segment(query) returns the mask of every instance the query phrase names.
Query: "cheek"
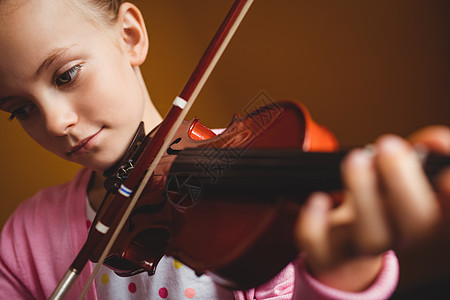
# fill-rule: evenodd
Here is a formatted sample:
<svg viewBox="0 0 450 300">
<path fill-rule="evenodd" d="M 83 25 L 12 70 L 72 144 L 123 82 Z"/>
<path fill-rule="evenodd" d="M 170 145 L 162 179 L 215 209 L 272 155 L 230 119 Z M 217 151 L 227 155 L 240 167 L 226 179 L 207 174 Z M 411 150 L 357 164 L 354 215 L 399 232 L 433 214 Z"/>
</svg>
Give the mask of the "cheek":
<svg viewBox="0 0 450 300">
<path fill-rule="evenodd" d="M 109 68 L 98 74 L 92 78 L 88 84 L 84 86 L 85 94 L 83 97 L 87 103 L 82 114 L 88 114 L 95 118 L 104 117 L 115 124 L 127 123 L 132 123 L 142 118 L 144 103 L 142 94 L 134 73 L 131 68 Z"/>
<path fill-rule="evenodd" d="M 58 147 L 56 140 L 51 138 L 46 130 L 45 124 L 43 124 L 42 120 L 38 120 L 33 122 L 22 122 L 21 125 L 24 130 L 28 135 L 32 139 L 38 144 L 45 149 L 59 156 L 63 157 L 64 153 L 61 153 L 60 147 Z"/>
</svg>

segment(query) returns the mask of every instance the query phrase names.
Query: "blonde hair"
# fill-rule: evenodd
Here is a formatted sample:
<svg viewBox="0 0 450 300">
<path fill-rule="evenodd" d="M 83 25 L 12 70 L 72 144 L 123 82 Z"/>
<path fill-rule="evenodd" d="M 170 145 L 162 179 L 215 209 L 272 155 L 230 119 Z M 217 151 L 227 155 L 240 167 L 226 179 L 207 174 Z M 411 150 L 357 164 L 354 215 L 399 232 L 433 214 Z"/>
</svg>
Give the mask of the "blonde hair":
<svg viewBox="0 0 450 300">
<path fill-rule="evenodd" d="M 100 19 L 109 23 L 111 23 L 117 20 L 118 13 L 120 6 L 121 5 L 123 1 L 121 0 L 83 0 L 83 2 L 87 2 L 88 6 L 94 8 L 94 12 L 98 12 L 96 13 L 99 14 Z"/>
<path fill-rule="evenodd" d="M 105 25 L 112 26 L 117 20 L 119 9 L 123 1 L 121 0 L 70 0 L 66 2 L 69 6 L 74 7 L 83 15 L 95 23 L 102 23 Z M 12 1 L 7 1 L 7 6 L 2 8 L 1 16 L 5 16 L 22 6 L 25 1 L 14 0 Z M 0 4 L 5 4 L 5 1 L 0 0 Z"/>
<path fill-rule="evenodd" d="M 92 21 L 96 23 L 102 23 L 107 26 L 113 26 L 117 20 L 119 9 L 123 1 L 121 0 L 71 0 L 69 4 L 74 6 L 85 16 Z"/>
</svg>

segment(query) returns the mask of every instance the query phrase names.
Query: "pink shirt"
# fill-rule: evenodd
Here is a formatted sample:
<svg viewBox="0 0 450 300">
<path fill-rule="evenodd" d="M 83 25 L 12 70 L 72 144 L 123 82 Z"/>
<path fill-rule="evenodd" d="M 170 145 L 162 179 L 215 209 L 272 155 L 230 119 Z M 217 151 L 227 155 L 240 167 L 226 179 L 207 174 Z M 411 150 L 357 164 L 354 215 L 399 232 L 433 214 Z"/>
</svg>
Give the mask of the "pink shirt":
<svg viewBox="0 0 450 300">
<path fill-rule="evenodd" d="M 33 197 L 22 203 L 5 225 L 0 236 L 0 292 L 5 299 L 48 299 L 52 292 L 82 246 L 87 238 L 86 213 L 86 189 L 92 171 L 82 168 L 71 182 L 42 190 Z M 291 264 L 269 282 L 259 287 L 246 291 L 233 291 L 235 299 L 292 299 L 294 294 L 294 299 L 387 299 L 395 289 L 398 278 L 398 263 L 394 253 L 390 251 L 385 254 L 383 267 L 377 279 L 371 287 L 365 291 L 358 293 L 347 293 L 325 286 L 306 273 L 303 263 L 300 258 L 295 264 Z M 66 299 L 77 299 L 86 282 L 93 267 L 88 263 Z M 97 299 L 95 283 L 89 290 L 86 299 Z"/>
</svg>

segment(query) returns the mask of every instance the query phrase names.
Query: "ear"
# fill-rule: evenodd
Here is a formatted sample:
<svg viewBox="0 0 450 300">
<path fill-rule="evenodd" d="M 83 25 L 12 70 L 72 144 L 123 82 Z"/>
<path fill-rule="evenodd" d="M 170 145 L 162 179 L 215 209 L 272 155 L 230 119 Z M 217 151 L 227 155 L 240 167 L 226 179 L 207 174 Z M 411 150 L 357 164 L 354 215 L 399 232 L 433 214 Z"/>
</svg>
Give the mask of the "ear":
<svg viewBox="0 0 450 300">
<path fill-rule="evenodd" d="M 118 16 L 118 25 L 120 26 L 121 34 L 121 38 L 126 52 L 129 57 L 130 62 L 132 66 L 140 66 L 145 60 L 148 53 L 149 42 L 144 20 L 140 11 L 136 6 L 129 2 L 125 2 L 120 6 Z"/>
</svg>

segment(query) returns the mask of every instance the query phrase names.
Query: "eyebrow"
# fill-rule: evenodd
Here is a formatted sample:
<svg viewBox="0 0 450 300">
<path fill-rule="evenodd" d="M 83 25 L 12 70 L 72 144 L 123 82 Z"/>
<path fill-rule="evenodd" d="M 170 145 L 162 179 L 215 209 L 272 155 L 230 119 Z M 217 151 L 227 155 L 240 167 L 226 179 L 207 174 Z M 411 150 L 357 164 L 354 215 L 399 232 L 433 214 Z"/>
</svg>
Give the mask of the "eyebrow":
<svg viewBox="0 0 450 300">
<path fill-rule="evenodd" d="M 5 103 L 7 102 L 12 98 L 14 97 L 7 97 L 5 98 L 0 99 L 0 107 Z"/>
<path fill-rule="evenodd" d="M 39 77 L 39 75 L 49 67 L 55 60 L 59 59 L 63 56 L 69 51 L 72 46 L 68 47 L 65 47 L 57 48 L 51 51 L 47 57 L 39 67 L 36 72 L 34 77 Z"/>
<path fill-rule="evenodd" d="M 69 52 L 70 49 L 76 45 L 74 44 L 67 47 L 62 47 L 51 50 L 47 56 L 47 57 L 39 67 L 35 73 L 34 75 L 36 78 L 39 77 L 42 72 L 49 68 L 54 61 L 60 59 Z M 14 96 L 10 96 L 12 97 L 0 98 L 0 107 L 7 103 L 10 99 L 14 98 Z"/>
</svg>

